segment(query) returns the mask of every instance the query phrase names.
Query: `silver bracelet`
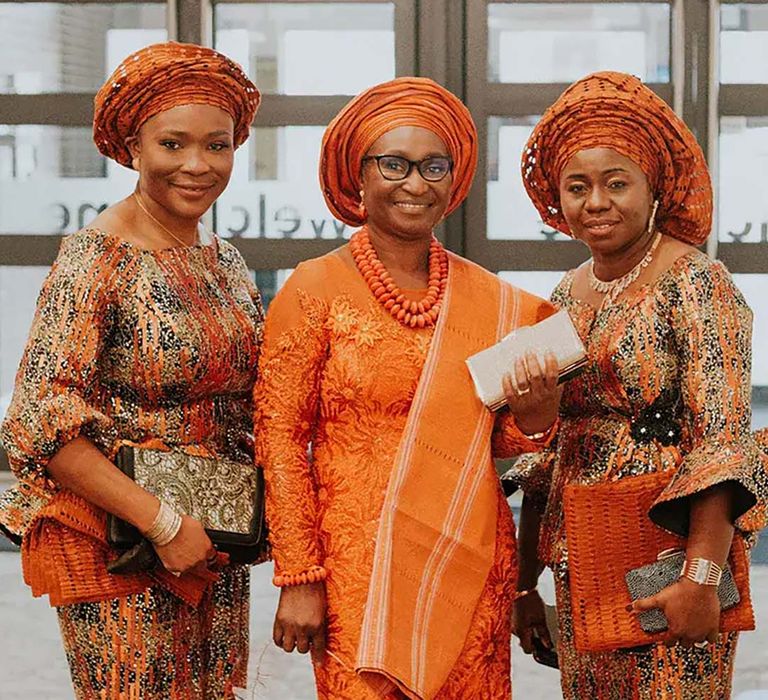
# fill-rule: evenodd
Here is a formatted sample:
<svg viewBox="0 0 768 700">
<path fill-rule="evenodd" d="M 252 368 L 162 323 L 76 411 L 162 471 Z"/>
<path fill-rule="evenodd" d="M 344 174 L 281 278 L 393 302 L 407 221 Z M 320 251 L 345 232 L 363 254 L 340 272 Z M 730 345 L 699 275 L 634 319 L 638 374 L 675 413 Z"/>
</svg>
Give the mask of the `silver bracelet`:
<svg viewBox="0 0 768 700">
<path fill-rule="evenodd" d="M 718 586 L 722 578 L 723 570 L 719 565 L 712 561 L 699 557 L 694 557 L 685 561 L 680 576 L 688 579 L 700 585 L 714 586 Z"/>
<path fill-rule="evenodd" d="M 155 546 L 164 546 L 171 542 L 178 533 L 181 527 L 182 521 L 181 515 L 177 512 L 169 505 L 165 501 L 161 500 L 158 512 L 151 526 L 143 535 Z"/>
</svg>

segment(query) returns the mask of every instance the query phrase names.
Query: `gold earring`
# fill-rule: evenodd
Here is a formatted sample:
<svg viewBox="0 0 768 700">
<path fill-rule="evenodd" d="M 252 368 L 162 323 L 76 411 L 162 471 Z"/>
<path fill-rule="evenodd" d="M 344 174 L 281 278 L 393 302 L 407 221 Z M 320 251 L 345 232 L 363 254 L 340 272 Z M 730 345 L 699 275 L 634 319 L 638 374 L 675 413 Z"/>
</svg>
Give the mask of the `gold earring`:
<svg viewBox="0 0 768 700">
<path fill-rule="evenodd" d="M 649 235 L 653 232 L 655 225 L 655 220 L 659 204 L 659 200 L 657 198 L 654 202 L 651 215 L 648 223 L 647 232 Z"/>
</svg>

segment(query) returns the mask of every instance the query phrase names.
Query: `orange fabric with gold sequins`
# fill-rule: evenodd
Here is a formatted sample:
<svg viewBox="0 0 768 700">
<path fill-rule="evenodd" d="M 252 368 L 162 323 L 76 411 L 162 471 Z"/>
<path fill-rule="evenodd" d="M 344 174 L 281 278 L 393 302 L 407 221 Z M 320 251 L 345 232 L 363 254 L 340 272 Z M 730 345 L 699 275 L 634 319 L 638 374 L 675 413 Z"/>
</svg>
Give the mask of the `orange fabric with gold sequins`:
<svg viewBox="0 0 768 700">
<path fill-rule="evenodd" d="M 531 134 L 522 156 L 523 181 L 528 194 L 545 223 L 566 234 L 571 235 L 560 207 L 559 188 L 560 174 L 567 163 L 579 151 L 601 147 L 610 148 L 637 163 L 647 177 L 653 194 L 660 202 L 655 225 L 664 233 L 694 245 L 704 243 L 711 230 L 713 205 L 711 180 L 702 150 L 691 131 L 664 101 L 634 76 L 616 72 L 599 72 L 573 83 L 545 113 Z"/>
<path fill-rule="evenodd" d="M 36 596 L 48 594 L 52 605 L 109 599 L 141 591 L 158 583 L 190 604 L 198 605 L 210 581 L 185 575 L 180 582 L 166 572 L 118 577 L 106 572 L 106 562 L 115 555 L 106 544 L 106 513 L 58 486 L 48 476 L 45 465 L 62 446 L 82 434 L 110 458 L 121 441 L 141 444 L 156 438 L 173 447 L 193 445 L 248 465 L 252 461 L 252 393 L 262 329 L 261 299 L 236 248 L 216 237 L 214 244 L 146 251 L 104 232 L 90 228 L 66 238 L 44 284 L 11 401 L 0 434 L 19 485 L 0 495 L 0 529 L 21 543 L 25 578 Z"/>
<path fill-rule="evenodd" d="M 468 109 L 455 95 L 430 79 L 415 77 L 402 77 L 373 87 L 361 93 L 348 103 L 328 126 L 322 142 L 319 172 L 321 188 L 328 207 L 335 217 L 351 226 L 360 226 L 366 221 L 360 210 L 361 169 L 362 159 L 376 140 L 389 131 L 402 126 L 415 126 L 430 130 L 442 139 L 453 161 L 452 186 L 446 216 L 458 207 L 468 194 L 477 167 L 477 131 Z"/>
<path fill-rule="evenodd" d="M 130 168 L 132 159 L 125 143 L 126 139 L 137 135 L 140 128 L 152 116 L 178 106 L 190 104 L 205 104 L 220 108 L 232 117 L 234 124 L 234 145 L 239 147 L 248 137 L 249 129 L 260 102 L 260 92 L 235 62 L 213 49 L 192 44 L 166 42 L 145 47 L 127 57 L 104 84 L 95 97 L 93 137 L 97 147 L 102 154 Z"/>
<path fill-rule="evenodd" d="M 735 525 L 750 542 L 766 522 L 766 499 L 768 495 L 768 462 L 751 434 L 751 347 L 752 313 L 724 266 L 695 250 L 679 258 L 651 283 L 640 287 L 599 310 L 571 294 L 574 271 L 569 272 L 554 291 L 551 301 L 569 313 L 586 347 L 589 361 L 580 375 L 565 385 L 560 406 L 561 422 L 556 445 L 538 455 L 525 455 L 515 464 L 515 477 L 543 512 L 539 555 L 554 572 L 560 634 L 559 653 L 563 695 L 566 700 L 648 700 L 729 698 L 737 634 L 724 634 L 705 650 L 656 644 L 632 650 L 587 653 L 576 650 L 573 619 L 582 613 L 572 608 L 569 540 L 564 525 L 563 496 L 569 484 L 606 484 L 643 475 L 666 472 L 670 481 L 648 514 L 661 527 L 682 536 L 687 535 L 691 500 L 709 488 L 728 483 L 731 488 Z M 621 532 L 604 532 L 604 537 L 621 538 Z"/>
</svg>

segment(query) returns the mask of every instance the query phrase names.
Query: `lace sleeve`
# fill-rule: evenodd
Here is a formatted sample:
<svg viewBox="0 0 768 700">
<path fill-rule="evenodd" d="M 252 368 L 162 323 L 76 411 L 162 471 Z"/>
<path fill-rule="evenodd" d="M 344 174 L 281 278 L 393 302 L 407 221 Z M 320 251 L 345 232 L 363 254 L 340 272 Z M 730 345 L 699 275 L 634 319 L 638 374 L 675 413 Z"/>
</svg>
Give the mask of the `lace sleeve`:
<svg viewBox="0 0 768 700">
<path fill-rule="evenodd" d="M 327 353 L 328 339 L 326 334 L 327 302 L 310 291 L 312 286 L 304 266 L 299 266 L 272 302 L 268 311 L 259 367 L 260 371 L 255 393 L 256 458 L 264 469 L 266 484 L 266 504 L 273 558 L 275 562 L 275 585 L 287 585 L 323 579 L 325 574 L 317 541 L 317 492 L 310 459 L 311 444 L 316 422 L 320 390 L 320 380 Z"/>
</svg>

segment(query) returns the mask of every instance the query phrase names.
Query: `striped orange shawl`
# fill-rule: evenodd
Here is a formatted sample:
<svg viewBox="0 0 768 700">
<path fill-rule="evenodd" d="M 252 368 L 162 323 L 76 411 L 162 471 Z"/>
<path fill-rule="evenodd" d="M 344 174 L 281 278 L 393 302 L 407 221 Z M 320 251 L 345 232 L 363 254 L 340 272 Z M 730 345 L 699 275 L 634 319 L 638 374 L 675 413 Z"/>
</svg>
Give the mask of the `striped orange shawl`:
<svg viewBox="0 0 768 700">
<path fill-rule="evenodd" d="M 467 357 L 494 342 L 516 327 L 532 324 L 548 314 L 547 303 L 501 282 L 496 276 L 450 253 L 449 278 L 444 303 L 399 448 L 382 511 L 375 556 L 355 669 L 369 676 L 370 684 L 384 695 L 396 686 L 412 700 L 432 699 L 446 680 L 461 651 L 494 558 L 499 483 L 490 454 L 494 416 L 477 400 L 465 362 Z"/>
</svg>

